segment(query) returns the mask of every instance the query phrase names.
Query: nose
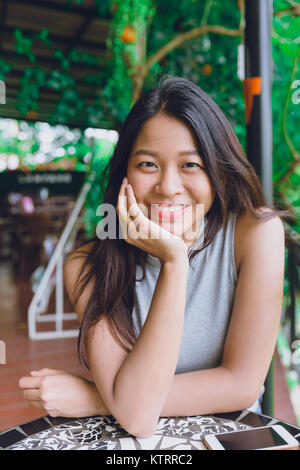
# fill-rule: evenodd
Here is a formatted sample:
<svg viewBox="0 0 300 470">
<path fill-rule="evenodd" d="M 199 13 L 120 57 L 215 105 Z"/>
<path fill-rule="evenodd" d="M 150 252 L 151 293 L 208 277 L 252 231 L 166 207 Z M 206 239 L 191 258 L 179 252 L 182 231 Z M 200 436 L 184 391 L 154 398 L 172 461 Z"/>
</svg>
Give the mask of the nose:
<svg viewBox="0 0 300 470">
<path fill-rule="evenodd" d="M 159 179 L 155 186 L 155 192 L 160 195 L 166 197 L 171 197 L 176 194 L 180 194 L 184 192 L 184 186 L 181 178 L 177 170 L 168 169 L 163 171 L 159 177 Z"/>
</svg>

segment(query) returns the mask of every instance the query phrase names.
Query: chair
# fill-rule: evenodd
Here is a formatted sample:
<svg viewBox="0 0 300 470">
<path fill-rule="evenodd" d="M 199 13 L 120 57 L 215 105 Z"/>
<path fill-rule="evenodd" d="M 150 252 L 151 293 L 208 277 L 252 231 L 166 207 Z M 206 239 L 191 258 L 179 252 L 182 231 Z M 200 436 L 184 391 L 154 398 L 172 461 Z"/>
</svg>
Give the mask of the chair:
<svg viewBox="0 0 300 470">
<path fill-rule="evenodd" d="M 274 365 L 275 359 L 274 354 L 266 377 L 264 384 L 265 389 L 261 406 L 262 408 L 262 413 L 268 416 L 273 417 L 274 417 Z"/>
<path fill-rule="evenodd" d="M 15 217 L 14 238 L 14 261 L 15 271 L 22 277 L 30 275 L 36 267 L 43 263 L 43 243 L 49 232 L 51 227 L 51 218 L 45 214 L 40 214 L 33 213 L 29 214 L 23 214 Z"/>
</svg>

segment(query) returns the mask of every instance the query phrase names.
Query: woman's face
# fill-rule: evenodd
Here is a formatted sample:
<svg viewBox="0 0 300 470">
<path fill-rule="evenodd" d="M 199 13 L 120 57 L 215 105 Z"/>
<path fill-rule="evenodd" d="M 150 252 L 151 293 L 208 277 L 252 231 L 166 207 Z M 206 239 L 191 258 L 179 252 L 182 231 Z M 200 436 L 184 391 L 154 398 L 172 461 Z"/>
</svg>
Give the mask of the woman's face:
<svg viewBox="0 0 300 470">
<path fill-rule="evenodd" d="M 128 182 L 132 185 L 137 202 L 141 206 L 145 206 L 144 212 L 150 219 L 159 224 L 170 232 L 183 238 L 188 247 L 193 243 L 197 235 L 202 218 L 209 210 L 213 202 L 215 193 L 210 180 L 206 172 L 203 168 L 203 162 L 197 150 L 195 138 L 187 126 L 179 120 L 164 114 L 158 114 L 144 123 L 136 139 L 129 158 L 127 170 Z"/>
</svg>

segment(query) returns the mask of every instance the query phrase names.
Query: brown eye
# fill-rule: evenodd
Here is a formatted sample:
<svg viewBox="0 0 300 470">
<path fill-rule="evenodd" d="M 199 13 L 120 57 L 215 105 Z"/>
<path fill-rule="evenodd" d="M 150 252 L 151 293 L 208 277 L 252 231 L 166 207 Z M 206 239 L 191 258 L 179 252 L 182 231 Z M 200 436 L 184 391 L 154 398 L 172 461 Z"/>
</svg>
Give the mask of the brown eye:
<svg viewBox="0 0 300 470">
<path fill-rule="evenodd" d="M 147 166 L 148 163 L 150 165 L 156 165 L 152 162 L 148 162 L 150 161 L 146 162 L 142 162 L 137 166 L 144 166 L 145 163 L 146 165 L 145 167 L 151 168 L 151 166 Z"/>
<path fill-rule="evenodd" d="M 204 169 L 204 167 L 194 162 L 189 162 L 183 165 L 197 165 L 195 166 L 203 169 Z M 188 168 L 192 168 L 194 167 L 190 167 Z"/>
</svg>

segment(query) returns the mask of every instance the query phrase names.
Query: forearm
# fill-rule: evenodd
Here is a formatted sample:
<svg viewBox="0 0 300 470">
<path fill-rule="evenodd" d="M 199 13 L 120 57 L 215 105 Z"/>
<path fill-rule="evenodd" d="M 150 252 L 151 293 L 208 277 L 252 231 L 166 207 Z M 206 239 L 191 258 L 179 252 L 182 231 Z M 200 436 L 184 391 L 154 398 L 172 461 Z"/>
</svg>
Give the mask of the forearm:
<svg viewBox="0 0 300 470">
<path fill-rule="evenodd" d="M 255 400 L 248 396 L 247 391 L 243 385 L 236 378 L 234 374 L 224 367 L 221 366 L 216 368 L 196 371 L 175 375 L 167 397 L 161 412 L 161 417 L 178 416 L 192 416 L 226 412 L 230 412 L 246 408 L 253 404 Z"/>
<path fill-rule="evenodd" d="M 152 301 L 145 324 L 133 348 L 124 361 L 116 377 L 114 388 L 114 407 L 118 411 L 116 417 L 121 416 L 124 421 L 134 416 L 135 423 L 147 422 L 154 426 L 155 421 L 159 418 L 162 408 L 166 400 L 175 372 L 181 342 L 186 298 L 186 286 L 188 266 L 185 262 L 176 262 L 164 265 L 161 269 Z"/>
<path fill-rule="evenodd" d="M 250 400 L 242 386 L 237 381 L 235 377 L 229 370 L 222 367 L 209 369 L 174 375 L 171 385 L 164 404 L 160 413 L 160 417 L 181 416 L 190 416 L 229 412 L 248 407 L 256 399 Z M 107 408 L 102 400 L 98 391 L 94 383 L 95 397 L 94 403 L 91 402 L 89 406 L 93 414 L 106 416 L 112 414 Z M 96 399 L 97 393 L 99 394 L 98 400 Z"/>
</svg>

